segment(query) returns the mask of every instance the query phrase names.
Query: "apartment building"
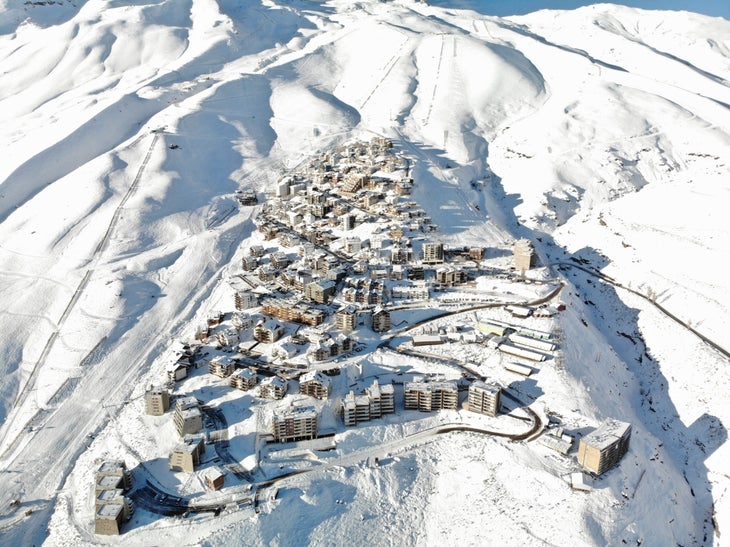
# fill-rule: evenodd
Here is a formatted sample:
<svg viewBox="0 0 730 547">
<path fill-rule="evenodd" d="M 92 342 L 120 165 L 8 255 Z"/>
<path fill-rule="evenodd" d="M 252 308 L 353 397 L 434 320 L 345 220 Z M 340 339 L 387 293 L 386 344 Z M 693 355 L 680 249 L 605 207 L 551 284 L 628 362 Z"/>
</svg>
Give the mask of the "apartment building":
<svg viewBox="0 0 730 547">
<path fill-rule="evenodd" d="M 146 414 L 156 416 L 161 416 L 170 408 L 170 394 L 166 387 L 158 385 L 150 385 L 145 393 L 145 402 Z"/>
<path fill-rule="evenodd" d="M 405 409 L 414 409 L 425 412 L 443 409 L 456 409 L 458 404 L 458 390 L 455 382 L 447 381 L 432 382 L 418 381 L 404 383 L 404 390 Z"/>
<path fill-rule="evenodd" d="M 233 362 L 225 360 L 219 357 L 217 357 L 210 361 L 209 366 L 209 373 L 215 376 L 222 378 L 226 378 L 230 376 L 235 370 L 235 365 Z"/>
<path fill-rule="evenodd" d="M 356 325 L 357 315 L 356 309 L 352 306 L 348 305 L 337 311 L 335 316 L 336 326 L 337 329 L 344 332 L 350 332 L 354 330 Z"/>
<path fill-rule="evenodd" d="M 178 444 L 169 455 L 169 465 L 171 470 L 192 473 L 195 471 L 195 467 L 200 464 L 200 457 L 205 451 L 205 439 L 203 435 L 186 435 L 183 442 Z"/>
<path fill-rule="evenodd" d="M 381 307 L 377 307 L 373 310 L 372 317 L 372 330 L 376 332 L 386 332 L 390 330 L 391 326 L 391 317 L 390 313 Z"/>
<path fill-rule="evenodd" d="M 257 374 L 250 368 L 246 368 L 235 372 L 230 376 L 230 386 L 243 391 L 248 391 L 254 388 L 258 382 Z"/>
<path fill-rule="evenodd" d="M 344 398 L 342 404 L 343 420 L 346 426 L 350 427 L 360 423 L 379 418 L 384 414 L 395 412 L 394 397 L 394 389 L 392 384 L 379 385 L 376 379 L 365 391 L 366 392 L 358 396 L 351 390 Z"/>
<path fill-rule="evenodd" d="M 271 431 L 276 442 L 289 442 L 316 439 L 318 431 L 318 416 L 316 410 L 312 407 L 295 407 L 291 406 L 274 413 L 271 424 Z"/>
<path fill-rule="evenodd" d="M 259 393 L 259 397 L 271 399 L 282 399 L 285 395 L 288 389 L 288 382 L 285 380 L 277 376 L 273 376 L 266 378 L 260 382 Z"/>
<path fill-rule="evenodd" d="M 582 438 L 579 445 L 578 456 L 578 463 L 587 470 L 598 476 L 616 465 L 628 450 L 631 433 L 631 424 L 617 420 L 609 419 L 592 432 Z"/>
<path fill-rule="evenodd" d="M 501 387 L 495 383 L 487 383 L 478 379 L 470 385 L 468 393 L 468 409 L 473 412 L 484 414 L 491 416 L 495 416 L 499 413 L 501 398 Z"/>
<path fill-rule="evenodd" d="M 431 242 L 423 244 L 423 258 L 422 262 L 425 264 L 433 264 L 442 263 L 444 260 L 444 249 L 442 243 L 436 243 Z"/>
<path fill-rule="evenodd" d="M 513 247 L 513 252 L 514 268 L 519 271 L 524 272 L 534 266 L 535 260 L 534 248 L 531 242 L 527 239 L 522 238 L 516 241 Z"/>
<path fill-rule="evenodd" d="M 302 375 L 299 380 L 300 386 L 300 393 L 314 397 L 323 400 L 327 399 L 331 391 L 331 379 L 319 370 L 308 372 Z"/>
<path fill-rule="evenodd" d="M 176 401 L 175 412 L 173 418 L 174 423 L 179 436 L 184 437 L 185 435 L 197 433 L 203 428 L 203 424 L 202 413 L 198 405 L 198 401 L 195 397 L 189 396 L 180 398 Z"/>
<path fill-rule="evenodd" d="M 124 496 L 124 492 L 128 491 L 131 487 L 132 479 L 124 461 L 120 460 L 104 461 L 97 470 L 95 492 L 96 499 L 94 524 L 96 535 L 120 535 L 122 523 L 129 519 L 134 510 L 133 502 Z"/>
</svg>

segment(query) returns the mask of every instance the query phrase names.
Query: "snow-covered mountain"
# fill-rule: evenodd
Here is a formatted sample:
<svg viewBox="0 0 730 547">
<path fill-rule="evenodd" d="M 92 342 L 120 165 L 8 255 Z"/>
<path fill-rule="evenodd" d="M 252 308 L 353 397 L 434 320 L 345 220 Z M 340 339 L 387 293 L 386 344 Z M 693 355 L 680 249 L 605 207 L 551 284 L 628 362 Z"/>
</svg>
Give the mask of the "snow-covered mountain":
<svg viewBox="0 0 730 547">
<path fill-rule="evenodd" d="M 299 516 L 296 525 L 229 521 L 222 530 L 207 525 L 200 537 L 177 531 L 182 541 L 236 542 L 243 530 L 258 544 L 340 541 L 413 543 L 460 542 L 515 544 L 612 544 L 641 540 L 645 545 L 712 544 L 730 527 L 727 426 L 730 422 L 728 357 L 730 230 L 725 211 L 730 200 L 730 21 L 690 13 L 646 11 L 606 4 L 505 18 L 459 9 L 458 2 L 269 0 L 107 0 L 38 2 L 0 1 L 0 351 L 0 536 L 27 542 L 42 540 L 61 488 L 92 434 L 106 429 L 170 342 L 198 317 L 243 240 L 253 232 L 250 212 L 237 211 L 233 193 L 238 187 L 270 192 L 278 177 L 316 152 L 355 137 L 386 135 L 415 160 L 415 196 L 440 227 L 445 244 L 506 245 L 512 237 L 530 237 L 544 264 L 577 263 L 600 271 L 631 291 L 598 284 L 580 269 L 565 267 L 567 312 L 559 319 L 565 341 L 566 403 L 598 419 L 614 416 L 637 424 L 629 466 L 641 466 L 641 475 L 622 469 L 603 490 L 578 503 L 550 493 L 554 487 L 524 452 L 491 442 L 497 466 L 472 439 L 459 449 L 440 441 L 432 450 L 410 456 L 408 482 L 391 470 L 387 485 L 341 477 L 361 497 L 383 504 L 362 521 L 363 507 L 316 516 L 313 508 L 329 499 L 325 482 L 285 509 Z M 461 493 L 433 470 L 452 469 L 482 485 Z M 524 465 L 533 470 L 539 500 L 514 487 Z M 8 504 L 15 499 L 28 500 L 36 512 L 21 523 Z M 426 501 L 422 504 L 395 496 L 398 488 Z M 160 536 L 135 534 L 138 543 L 156 543 Z"/>
</svg>

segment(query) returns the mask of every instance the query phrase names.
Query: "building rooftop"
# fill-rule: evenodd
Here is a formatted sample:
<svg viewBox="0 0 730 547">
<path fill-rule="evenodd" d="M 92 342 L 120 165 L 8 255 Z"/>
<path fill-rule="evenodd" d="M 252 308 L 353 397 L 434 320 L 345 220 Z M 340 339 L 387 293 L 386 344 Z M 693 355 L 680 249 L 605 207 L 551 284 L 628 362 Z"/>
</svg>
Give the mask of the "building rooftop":
<svg viewBox="0 0 730 547">
<path fill-rule="evenodd" d="M 617 420 L 609 419 L 583 438 L 582 442 L 601 450 L 607 447 L 630 432 L 631 424 Z"/>
<path fill-rule="evenodd" d="M 315 408 L 310 406 L 304 406 L 300 407 L 296 406 L 289 406 L 276 410 L 273 414 L 274 420 L 279 421 L 285 420 L 291 418 L 300 419 L 313 418 L 317 418 L 318 415 Z"/>
<path fill-rule="evenodd" d="M 194 419 L 198 417 L 202 417 L 201 410 L 197 408 L 189 408 L 181 411 L 181 415 L 183 420 L 187 420 Z"/>
<path fill-rule="evenodd" d="M 313 370 L 315 371 L 310 371 L 302 375 L 299 380 L 300 384 L 308 382 L 315 381 L 327 386 L 331 385 L 331 379 L 319 370 Z"/>
<path fill-rule="evenodd" d="M 97 479 L 96 485 L 104 489 L 115 489 L 119 487 L 122 480 L 119 476 L 108 475 L 106 476 L 102 476 Z"/>
<path fill-rule="evenodd" d="M 103 473 L 107 474 L 112 473 L 121 473 L 126 470 L 126 466 L 124 462 L 120 460 L 115 460 L 113 461 L 106 461 L 101 464 L 98 470 L 98 473 Z"/>
<path fill-rule="evenodd" d="M 418 381 L 406 382 L 403 389 L 410 390 L 432 391 L 441 390 L 451 390 L 456 391 L 457 387 L 455 383 L 451 381 L 434 381 L 430 382 Z"/>
<path fill-rule="evenodd" d="M 120 489 L 107 489 L 102 491 L 101 491 L 97 497 L 97 501 L 106 502 L 122 502 L 124 499 L 123 491 Z"/>
<path fill-rule="evenodd" d="M 495 394 L 500 392 L 501 388 L 498 384 L 494 383 L 489 383 L 479 380 L 477 380 L 472 383 L 471 387 L 490 393 Z"/>
<path fill-rule="evenodd" d="M 197 443 L 179 443 L 173 448 L 173 453 L 183 453 L 194 454 L 199 448 Z"/>
<path fill-rule="evenodd" d="M 179 408 L 183 410 L 199 406 L 198 405 L 198 400 L 193 396 L 186 396 L 177 399 L 176 404 L 177 408 Z"/>
<path fill-rule="evenodd" d="M 270 385 L 283 387 L 288 383 L 283 379 L 277 376 L 272 376 L 262 379 L 261 383 L 262 386 Z"/>
<path fill-rule="evenodd" d="M 116 520 L 121 512 L 123 511 L 123 506 L 119 504 L 104 504 L 97 510 L 96 514 L 98 518 L 111 519 Z"/>
</svg>

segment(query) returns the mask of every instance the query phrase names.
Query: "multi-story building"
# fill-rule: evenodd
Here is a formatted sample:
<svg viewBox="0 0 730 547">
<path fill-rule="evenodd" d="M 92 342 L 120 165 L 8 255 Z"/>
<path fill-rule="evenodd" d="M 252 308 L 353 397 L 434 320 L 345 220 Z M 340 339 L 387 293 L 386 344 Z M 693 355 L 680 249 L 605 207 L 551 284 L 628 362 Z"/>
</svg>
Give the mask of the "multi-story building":
<svg viewBox="0 0 730 547">
<path fill-rule="evenodd" d="M 514 268 L 517 270 L 523 272 L 530 269 L 534 265 L 535 259 L 533 244 L 527 239 L 518 239 L 514 244 L 513 250 Z"/>
<path fill-rule="evenodd" d="M 341 217 L 341 229 L 344 231 L 348 231 L 354 229 L 355 225 L 355 216 L 351 214 L 346 214 Z"/>
<path fill-rule="evenodd" d="M 170 408 L 170 393 L 165 387 L 157 385 L 157 386 L 151 384 L 145 393 L 145 400 L 146 414 L 156 416 L 161 416 Z"/>
<path fill-rule="evenodd" d="M 391 326 L 391 317 L 389 312 L 380 307 L 376 307 L 373 311 L 372 316 L 372 327 L 373 331 L 378 332 L 386 332 L 390 330 Z"/>
<path fill-rule="evenodd" d="M 344 252 L 352 256 L 358 253 L 362 250 L 362 242 L 360 237 L 354 236 L 345 238 L 344 248 Z"/>
<path fill-rule="evenodd" d="M 442 263 L 444 260 L 444 251 L 442 243 L 423 243 L 423 258 L 422 262 L 425 264 L 431 264 Z"/>
<path fill-rule="evenodd" d="M 173 419 L 178 435 L 181 437 L 199 432 L 203 426 L 202 414 L 198 406 L 198 402 L 195 397 L 190 396 L 181 398 L 176 401 L 175 411 Z"/>
<path fill-rule="evenodd" d="M 206 470 L 204 474 L 204 478 L 206 485 L 209 490 L 214 491 L 218 490 L 224 486 L 225 478 L 225 474 L 221 468 L 217 466 L 213 466 Z"/>
<path fill-rule="evenodd" d="M 97 495 L 101 490 L 108 489 L 121 489 L 124 491 L 130 490 L 132 483 L 132 478 L 131 474 L 127 468 L 125 462 L 121 460 L 110 460 L 102 463 L 99 467 L 96 474 L 97 482 Z M 110 480 L 102 480 L 100 479 L 110 478 Z"/>
<path fill-rule="evenodd" d="M 313 282 L 306 285 L 305 290 L 305 296 L 311 300 L 318 303 L 323 304 L 327 303 L 335 293 L 336 285 L 333 281 L 325 280 Z"/>
<path fill-rule="evenodd" d="M 276 399 L 282 399 L 288 390 L 288 382 L 285 380 L 277 376 L 271 376 L 273 377 L 268 377 L 261 381 L 259 389 L 259 395 L 261 398 Z"/>
<path fill-rule="evenodd" d="M 235 363 L 228 361 L 224 361 L 221 357 L 216 357 L 210 361 L 209 366 L 209 373 L 213 375 L 217 376 L 221 378 L 225 378 L 231 375 L 235 370 Z"/>
<path fill-rule="evenodd" d="M 253 338 L 258 341 L 265 343 L 273 343 L 283 336 L 284 330 L 278 322 L 274 320 L 269 320 L 267 321 L 260 321 L 254 329 Z"/>
<path fill-rule="evenodd" d="M 127 469 L 124 461 L 116 460 L 103 462 L 97 470 L 95 492 L 96 499 L 95 508 L 95 533 L 101 535 L 118 535 L 121 530 L 122 523 L 130 518 L 134 508 L 133 503 L 124 496 L 124 492 L 131 488 L 131 475 Z"/>
<path fill-rule="evenodd" d="M 261 245 L 255 245 L 249 248 L 249 255 L 258 258 L 260 258 L 266 255 L 266 249 Z"/>
<path fill-rule="evenodd" d="M 458 390 L 456 384 L 450 381 L 432 382 L 417 381 L 415 382 L 409 382 L 404 385 L 404 397 L 406 409 L 415 409 L 425 412 L 442 409 L 449 409 L 456 410 L 458 403 Z"/>
<path fill-rule="evenodd" d="M 248 272 L 253 271 L 259 266 L 259 261 L 257 257 L 251 255 L 242 257 L 242 269 Z"/>
<path fill-rule="evenodd" d="M 258 306 L 258 296 L 250 290 L 245 290 L 243 291 L 238 291 L 235 293 L 234 300 L 235 308 L 238 310 L 243 310 L 251 308 Z"/>
<path fill-rule="evenodd" d="M 344 424 L 349 427 L 357 425 L 357 411 L 354 392 L 350 391 L 345 397 L 342 402 L 342 406 L 343 418 Z"/>
<path fill-rule="evenodd" d="M 322 324 L 324 320 L 324 313 L 320 310 L 288 300 L 275 298 L 267 298 L 262 303 L 262 313 L 272 316 L 284 321 L 288 321 L 305 324 L 311 326 L 316 326 Z"/>
<path fill-rule="evenodd" d="M 302 375 L 299 380 L 300 386 L 300 393 L 314 397 L 323 400 L 327 399 L 331 390 L 331 379 L 320 371 L 316 370 L 314 371 L 310 371 Z"/>
<path fill-rule="evenodd" d="M 392 384 L 379 385 L 376 379 L 373 384 L 366 389 L 364 394 L 357 395 L 351 390 L 344 398 L 342 404 L 343 420 L 346 426 L 353 426 L 359 423 L 368 421 L 379 418 L 384 414 L 395 412 L 394 403 L 394 389 Z"/>
<path fill-rule="evenodd" d="M 177 444 L 169 456 L 169 465 L 171 470 L 192 473 L 195 471 L 195 466 L 199 465 L 200 461 L 200 457 L 205 451 L 205 438 L 201 435 L 185 435 L 183 443 Z"/>
<path fill-rule="evenodd" d="M 229 328 L 216 333 L 216 339 L 219 345 L 224 347 L 227 346 L 233 346 L 239 343 L 240 340 L 239 333 L 235 328 Z"/>
<path fill-rule="evenodd" d="M 631 424 L 616 420 L 610 419 L 580 440 L 578 455 L 578 463 L 588 471 L 599 475 L 616 465 L 628 450 L 631 433 Z"/>
<path fill-rule="evenodd" d="M 285 253 L 279 251 L 272 254 L 270 258 L 272 266 L 277 269 L 283 269 L 287 267 L 290 263 L 289 259 Z"/>
<path fill-rule="evenodd" d="M 440 267 L 435 271 L 436 283 L 441 285 L 452 286 L 458 283 L 461 283 L 466 280 L 466 276 L 464 272 L 451 267 Z"/>
<path fill-rule="evenodd" d="M 233 373 L 230 377 L 230 386 L 243 391 L 252 390 L 258 382 L 257 374 L 249 368 L 244 369 Z"/>
<path fill-rule="evenodd" d="M 488 383 L 478 380 L 471 384 L 468 393 L 468 406 L 469 410 L 475 412 L 492 416 L 496 416 L 500 410 L 501 388 L 497 383 Z"/>
<path fill-rule="evenodd" d="M 130 519 L 134 510 L 134 506 L 131 500 L 124 495 L 122 489 L 111 489 L 104 490 L 97 495 L 95 505 L 95 533 L 99 535 L 116 535 L 120 534 L 123 522 Z"/>
<path fill-rule="evenodd" d="M 113 503 L 104 503 L 97 507 L 95 513 L 95 534 L 100 535 L 119 535 L 124 518 L 124 508 L 123 504 Z"/>
<path fill-rule="evenodd" d="M 271 426 L 271 431 L 276 442 L 290 442 L 302 440 L 309 440 L 317 438 L 318 430 L 318 416 L 316 410 L 312 407 L 287 407 L 287 408 L 274 413 Z"/>
<path fill-rule="evenodd" d="M 371 398 L 374 399 L 379 395 L 380 399 L 380 415 L 391 413 L 395 413 L 394 394 L 394 388 L 392 384 L 379 385 L 377 381 L 374 381 L 372 385 L 365 390 Z"/>
<path fill-rule="evenodd" d="M 337 329 L 344 332 L 350 332 L 354 330 L 356 325 L 357 314 L 356 309 L 352 306 L 345 306 L 336 312 L 335 316 L 336 326 Z"/>
</svg>

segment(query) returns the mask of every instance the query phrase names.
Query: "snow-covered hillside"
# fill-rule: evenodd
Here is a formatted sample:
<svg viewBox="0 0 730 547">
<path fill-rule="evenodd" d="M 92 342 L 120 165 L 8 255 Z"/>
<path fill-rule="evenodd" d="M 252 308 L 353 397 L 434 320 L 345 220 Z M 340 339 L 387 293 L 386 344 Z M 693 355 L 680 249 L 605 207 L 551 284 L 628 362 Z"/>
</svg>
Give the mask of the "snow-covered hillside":
<svg viewBox="0 0 730 547">
<path fill-rule="evenodd" d="M 730 21 L 687 13 L 650 12 L 607 4 L 507 18 L 460 10 L 449 2 L 316 0 L 105 0 L 38 2 L 1 0 L 0 13 L 0 375 L 0 534 L 16 545 L 43 541 L 52 514 L 68 510 L 65 496 L 56 496 L 94 435 L 116 424 L 131 394 L 172 342 L 210 309 L 210 300 L 253 227 L 251 209 L 238 209 L 233 193 L 238 187 L 270 192 L 279 177 L 314 153 L 356 137 L 387 136 L 414 161 L 415 198 L 439 226 L 443 243 L 507 247 L 516 236 L 532 239 L 542 260 L 569 283 L 562 296 L 569 309 L 559 319 L 565 342 L 565 405 L 595 421 L 614 416 L 636 424 L 635 449 L 626 465 L 646 472 L 622 471 L 605 488 L 578 502 L 568 489 L 536 502 L 515 486 L 523 467 L 530 468 L 541 496 L 566 486 L 525 447 L 489 441 L 486 457 L 475 439 L 435 443 L 403 456 L 381 476 L 345 469 L 312 484 L 307 493 L 285 495 L 278 510 L 296 516 L 296 522 L 222 520 L 194 534 L 172 527 L 179 541 L 239 544 L 242 531 L 257 544 L 327 543 L 338 536 L 351 542 L 484 543 L 501 536 L 504 544 L 554 543 L 616 544 L 627 538 L 648 544 L 711 544 L 730 529 L 727 426 L 730 422 L 728 357 L 730 230 L 726 210 L 730 195 Z M 328 484 L 349 501 L 324 516 L 311 509 L 331 504 Z M 160 543 L 160 532 L 153 526 L 133 534 L 139 544 Z M 450 473 L 470 478 L 468 492 L 456 492 Z M 591 270 L 598 270 L 621 286 L 598 283 Z"/>
</svg>

